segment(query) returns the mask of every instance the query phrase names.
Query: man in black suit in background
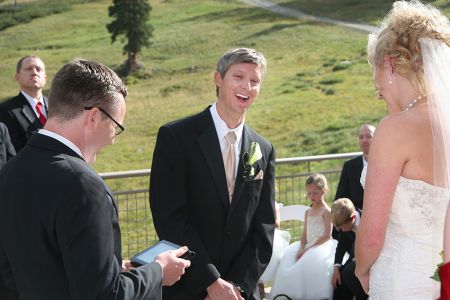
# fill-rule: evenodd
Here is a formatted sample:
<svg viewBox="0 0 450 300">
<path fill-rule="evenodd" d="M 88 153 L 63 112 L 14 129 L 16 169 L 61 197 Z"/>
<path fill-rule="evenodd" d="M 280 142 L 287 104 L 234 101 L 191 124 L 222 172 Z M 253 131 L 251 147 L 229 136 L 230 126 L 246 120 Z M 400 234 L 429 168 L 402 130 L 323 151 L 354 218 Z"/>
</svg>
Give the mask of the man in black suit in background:
<svg viewBox="0 0 450 300">
<path fill-rule="evenodd" d="M 161 299 L 161 285 L 170 285 L 179 279 L 191 262 L 177 257 L 183 254 L 187 248 L 166 252 L 158 256 L 154 262 L 134 269 L 128 264 L 122 264 L 120 233 L 117 204 L 110 189 L 89 165 L 95 161 L 96 153 L 103 147 L 114 143 L 116 135 L 124 130 L 122 125 L 126 109 L 125 98 L 127 94 L 126 88 L 118 76 L 110 69 L 99 63 L 79 59 L 65 65 L 56 75 L 53 81 L 49 98 L 49 118 L 44 129 L 33 135 L 19 154 L 0 171 L 0 274 L 7 286 L 17 291 L 21 299 L 45 300 L 52 299 Z"/>
<path fill-rule="evenodd" d="M 10 99 L 0 103 L 0 122 L 5 123 L 8 128 L 11 139 L 17 153 L 25 146 L 26 142 L 32 134 L 42 128 L 47 118 L 47 109 L 48 107 L 47 98 L 42 95 L 42 90 L 46 83 L 47 79 L 44 62 L 38 56 L 30 55 L 21 58 L 18 62 L 16 68 L 16 73 L 15 78 L 20 87 L 20 91 L 18 95 Z"/>
<path fill-rule="evenodd" d="M 361 219 L 361 211 L 357 208 L 355 208 L 352 202 L 346 198 L 340 198 L 333 202 L 331 209 L 332 219 L 333 224 L 339 230 L 338 237 L 338 243 L 336 248 L 333 274 L 332 279 L 333 288 L 335 288 L 333 298 L 335 300 L 352 300 L 355 295 L 356 300 L 365 300 L 369 297 L 365 292 L 354 272 L 355 270 L 354 250 L 355 244 L 355 235 Z M 343 259 L 346 252 L 350 255 L 344 264 Z"/>
<path fill-rule="evenodd" d="M 274 176 L 275 154 L 271 144 L 245 124 L 245 114 L 258 95 L 267 62 L 262 54 L 252 49 L 238 48 L 226 52 L 218 62 L 214 78 L 218 98 L 216 102 L 198 114 L 162 126 L 159 131 L 153 157 L 150 185 L 150 203 L 156 230 L 160 238 L 188 246 L 197 254 L 191 266 L 181 280 L 173 286 L 163 288 L 163 299 L 197 300 L 260 299 L 257 283 L 271 257 L 275 222 L 274 199 Z"/>
<path fill-rule="evenodd" d="M 16 155 L 16 153 L 14 147 L 11 142 L 8 130 L 5 124 L 0 122 L 0 170 L 6 163 L 6 162 Z"/>
<path fill-rule="evenodd" d="M 351 200 L 357 209 L 363 210 L 363 200 L 364 190 L 360 182 L 361 173 L 365 164 L 367 163 L 370 147 L 375 130 L 375 126 L 368 124 L 364 124 L 359 129 L 358 134 L 360 150 L 364 153 L 362 155 L 347 161 L 344 163 L 336 193 L 335 199 L 343 198 L 347 198 Z"/>
</svg>

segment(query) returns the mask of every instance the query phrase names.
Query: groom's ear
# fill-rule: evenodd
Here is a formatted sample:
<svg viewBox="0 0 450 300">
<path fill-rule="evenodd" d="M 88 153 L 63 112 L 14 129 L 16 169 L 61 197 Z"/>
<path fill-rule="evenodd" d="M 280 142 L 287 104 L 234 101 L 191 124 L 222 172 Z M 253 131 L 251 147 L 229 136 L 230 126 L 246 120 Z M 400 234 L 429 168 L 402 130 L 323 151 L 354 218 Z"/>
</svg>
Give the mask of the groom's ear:
<svg viewBox="0 0 450 300">
<path fill-rule="evenodd" d="M 215 71 L 214 76 L 214 82 L 216 86 L 216 95 L 218 98 L 219 94 L 219 88 L 221 87 L 222 83 L 222 77 L 220 73 L 221 72 Z"/>
<path fill-rule="evenodd" d="M 222 82 L 222 77 L 220 73 L 221 72 L 215 71 L 214 76 L 214 81 L 216 86 L 219 87 L 221 86 Z"/>
</svg>

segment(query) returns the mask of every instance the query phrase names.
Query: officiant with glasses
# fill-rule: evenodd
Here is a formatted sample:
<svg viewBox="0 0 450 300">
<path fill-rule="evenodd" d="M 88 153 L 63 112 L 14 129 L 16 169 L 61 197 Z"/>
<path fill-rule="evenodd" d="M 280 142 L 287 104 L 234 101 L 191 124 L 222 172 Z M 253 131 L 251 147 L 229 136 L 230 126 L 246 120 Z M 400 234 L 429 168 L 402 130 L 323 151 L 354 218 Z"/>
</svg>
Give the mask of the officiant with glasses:
<svg viewBox="0 0 450 300">
<path fill-rule="evenodd" d="M 172 284 L 180 278 L 191 262 L 180 258 L 188 249 L 182 248 L 162 253 L 153 261 L 140 267 L 130 269 L 122 260 L 118 205 L 111 190 L 102 179 L 91 167 L 99 150 L 115 142 L 116 136 L 124 130 L 123 123 L 125 117 L 127 89 L 121 80 L 111 69 L 100 63 L 80 59 L 76 59 L 65 65 L 55 74 L 49 96 L 49 117 L 45 127 L 31 137 L 20 153 L 0 170 L 0 276 L 9 289 L 17 293 L 20 299 L 44 300 L 49 299 L 149 299 L 156 300 L 161 299 L 161 286 Z M 13 295 L 6 297 L 1 293 L 2 300 L 15 299 Z"/>
</svg>

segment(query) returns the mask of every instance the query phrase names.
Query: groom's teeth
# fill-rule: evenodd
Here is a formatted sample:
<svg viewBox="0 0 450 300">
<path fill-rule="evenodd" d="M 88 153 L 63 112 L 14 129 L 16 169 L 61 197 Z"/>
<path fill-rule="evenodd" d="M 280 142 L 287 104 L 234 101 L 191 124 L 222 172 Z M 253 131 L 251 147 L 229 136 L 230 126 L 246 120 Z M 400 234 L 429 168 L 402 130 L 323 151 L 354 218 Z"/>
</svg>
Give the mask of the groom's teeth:
<svg viewBox="0 0 450 300">
<path fill-rule="evenodd" d="M 244 99 L 248 99 L 249 97 L 245 95 L 237 93 L 236 96 L 237 96 Z"/>
</svg>

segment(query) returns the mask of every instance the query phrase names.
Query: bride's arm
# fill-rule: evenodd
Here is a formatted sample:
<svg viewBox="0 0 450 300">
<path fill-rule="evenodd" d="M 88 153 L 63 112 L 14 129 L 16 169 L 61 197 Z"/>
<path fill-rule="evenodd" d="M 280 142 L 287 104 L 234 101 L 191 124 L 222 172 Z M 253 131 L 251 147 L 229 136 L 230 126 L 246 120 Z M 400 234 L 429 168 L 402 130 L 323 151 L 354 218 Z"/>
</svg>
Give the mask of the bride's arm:
<svg viewBox="0 0 450 300">
<path fill-rule="evenodd" d="M 356 266 L 355 273 L 361 281 L 366 280 L 368 285 L 369 272 L 372 265 L 380 254 L 384 242 L 386 229 L 392 204 L 393 197 L 404 162 L 402 147 L 397 143 L 402 140 L 400 136 L 401 132 L 399 124 L 395 121 L 395 117 L 388 117 L 381 121 L 377 129 L 371 145 L 364 194 L 364 207 L 362 215 L 361 222 L 356 235 L 356 245 L 355 252 Z"/>
</svg>

